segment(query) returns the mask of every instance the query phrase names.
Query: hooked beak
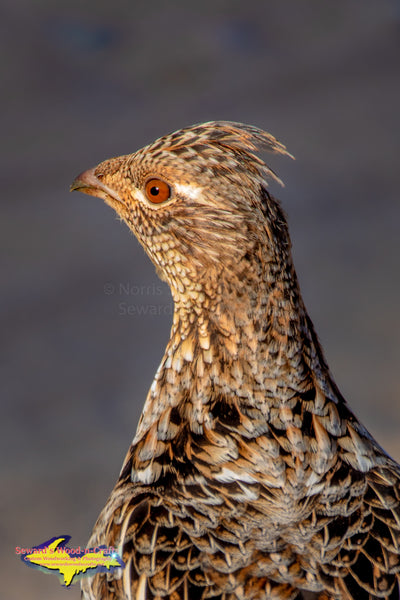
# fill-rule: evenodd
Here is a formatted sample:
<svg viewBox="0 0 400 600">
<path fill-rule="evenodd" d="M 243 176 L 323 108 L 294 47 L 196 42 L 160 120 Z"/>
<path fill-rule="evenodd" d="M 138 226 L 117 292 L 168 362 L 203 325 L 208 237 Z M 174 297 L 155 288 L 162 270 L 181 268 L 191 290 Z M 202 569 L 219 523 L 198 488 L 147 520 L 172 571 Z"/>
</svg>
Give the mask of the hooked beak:
<svg viewBox="0 0 400 600">
<path fill-rule="evenodd" d="M 109 204 L 113 205 L 112 201 L 116 201 L 122 205 L 126 205 L 117 192 L 108 186 L 101 182 L 95 174 L 95 168 L 93 168 L 83 172 L 76 177 L 70 187 L 70 191 L 79 191 L 83 193 L 101 198 Z"/>
</svg>

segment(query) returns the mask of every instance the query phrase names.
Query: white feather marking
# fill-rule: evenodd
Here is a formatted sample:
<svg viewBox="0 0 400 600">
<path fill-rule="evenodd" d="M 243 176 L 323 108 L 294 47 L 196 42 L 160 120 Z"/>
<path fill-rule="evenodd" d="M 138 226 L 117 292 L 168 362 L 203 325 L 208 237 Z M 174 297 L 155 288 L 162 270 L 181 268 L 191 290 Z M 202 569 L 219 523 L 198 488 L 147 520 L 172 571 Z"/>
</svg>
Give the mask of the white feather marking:
<svg viewBox="0 0 400 600">
<path fill-rule="evenodd" d="M 131 589 L 131 571 L 132 555 L 125 567 L 123 575 L 123 587 L 125 594 L 125 596 L 126 600 L 132 600 Z"/>
<path fill-rule="evenodd" d="M 215 474 L 215 478 L 219 481 L 224 482 L 231 482 L 233 481 L 238 482 L 251 483 L 255 483 L 258 481 L 250 475 L 246 474 L 239 474 L 226 467 L 223 467 L 219 474 Z"/>
<path fill-rule="evenodd" d="M 136 596 L 136 600 L 146 600 L 146 575 L 143 573 L 140 577 L 137 590 Z"/>
<path fill-rule="evenodd" d="M 189 198 L 193 200 L 197 199 L 198 197 L 202 192 L 202 188 L 194 185 L 188 184 L 181 184 L 177 183 L 173 186 L 177 194 L 182 195 Z"/>
<path fill-rule="evenodd" d="M 149 484 L 155 481 L 160 476 L 161 470 L 161 466 L 158 462 L 154 462 L 144 469 L 132 470 L 131 479 L 132 483 L 138 483 Z"/>
<path fill-rule="evenodd" d="M 134 188 L 134 190 L 132 194 L 133 198 L 146 205 L 149 205 L 149 203 L 146 198 L 144 193 L 140 190 L 136 188 Z"/>
</svg>

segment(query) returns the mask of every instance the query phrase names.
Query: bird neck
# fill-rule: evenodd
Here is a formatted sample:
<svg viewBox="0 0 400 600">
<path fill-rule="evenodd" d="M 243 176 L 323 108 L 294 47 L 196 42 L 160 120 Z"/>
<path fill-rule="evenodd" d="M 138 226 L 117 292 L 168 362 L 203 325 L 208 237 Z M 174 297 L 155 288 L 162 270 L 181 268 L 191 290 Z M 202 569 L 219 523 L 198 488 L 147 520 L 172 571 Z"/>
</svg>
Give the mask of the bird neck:
<svg viewBox="0 0 400 600">
<path fill-rule="evenodd" d="M 273 265 L 262 273 L 253 271 L 236 275 L 219 273 L 211 290 L 206 287 L 191 294 L 186 293 L 184 301 L 176 297 L 174 317 L 170 340 L 148 395 L 133 444 L 145 438 L 152 439 L 151 431 L 157 432 L 155 440 L 162 441 L 163 435 L 172 436 L 171 413 L 175 414 L 180 425 L 185 422 L 189 430 L 202 434 L 205 428 L 213 428 L 213 407 L 219 400 L 260 407 L 267 414 L 271 407 L 278 407 L 305 392 L 317 383 L 321 389 L 330 389 L 330 377 L 320 346 L 303 304 L 294 270 L 285 257 L 286 270 L 278 272 Z"/>
</svg>

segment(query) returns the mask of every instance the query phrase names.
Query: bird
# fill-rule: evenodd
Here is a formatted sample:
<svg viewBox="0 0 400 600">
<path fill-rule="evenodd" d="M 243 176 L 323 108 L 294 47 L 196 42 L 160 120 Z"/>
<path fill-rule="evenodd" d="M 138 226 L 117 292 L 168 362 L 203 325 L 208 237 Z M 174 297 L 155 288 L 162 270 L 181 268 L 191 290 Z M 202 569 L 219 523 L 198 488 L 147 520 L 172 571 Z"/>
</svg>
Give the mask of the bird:
<svg viewBox="0 0 400 600">
<path fill-rule="evenodd" d="M 130 228 L 155 266 L 159 276 L 168 283 L 175 303 L 170 338 L 143 407 L 139 422 L 116 484 L 92 531 L 88 547 L 104 546 L 116 548 L 126 566 L 109 574 L 100 572 L 81 580 L 83 600 L 354 600 L 399 599 L 400 563 L 400 467 L 380 446 L 354 414 L 335 383 L 302 298 L 293 262 L 286 216 L 279 201 L 270 192 L 270 183 L 281 180 L 259 155 L 264 152 L 291 157 L 285 146 L 270 134 L 254 126 L 226 121 L 212 121 L 187 127 L 167 135 L 132 154 L 112 158 L 78 175 L 70 188 L 103 199 Z"/>
</svg>

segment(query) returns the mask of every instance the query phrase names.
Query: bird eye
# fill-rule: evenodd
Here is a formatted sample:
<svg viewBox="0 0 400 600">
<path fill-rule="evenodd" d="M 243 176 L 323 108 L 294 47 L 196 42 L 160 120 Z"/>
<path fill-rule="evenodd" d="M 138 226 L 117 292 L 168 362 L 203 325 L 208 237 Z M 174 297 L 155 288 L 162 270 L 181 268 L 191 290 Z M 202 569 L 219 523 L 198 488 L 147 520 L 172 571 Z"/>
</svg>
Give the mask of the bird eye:
<svg viewBox="0 0 400 600">
<path fill-rule="evenodd" d="M 171 192 L 170 186 L 166 182 L 159 179 L 150 179 L 145 186 L 145 192 L 148 200 L 152 203 L 158 204 L 164 202 L 170 198 Z"/>
</svg>

